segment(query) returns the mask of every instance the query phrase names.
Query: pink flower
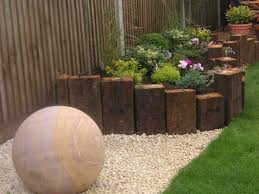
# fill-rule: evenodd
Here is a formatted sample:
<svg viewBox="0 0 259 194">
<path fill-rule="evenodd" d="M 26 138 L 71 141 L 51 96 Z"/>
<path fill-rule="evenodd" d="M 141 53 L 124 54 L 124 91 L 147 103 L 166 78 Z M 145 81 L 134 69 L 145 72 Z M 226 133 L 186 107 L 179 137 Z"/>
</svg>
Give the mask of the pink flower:
<svg viewBox="0 0 259 194">
<path fill-rule="evenodd" d="M 198 64 L 194 64 L 193 66 L 193 70 L 204 71 L 204 67 L 202 67 L 202 66 L 199 62 Z"/>
<path fill-rule="evenodd" d="M 184 61 L 188 63 L 188 65 L 192 65 L 193 64 L 192 60 L 188 59 L 187 59 Z"/>
<path fill-rule="evenodd" d="M 186 69 L 188 65 L 188 61 L 187 63 L 186 60 L 182 60 L 178 62 L 181 63 L 177 66 L 182 69 Z"/>
<path fill-rule="evenodd" d="M 179 68 L 184 69 L 188 68 L 192 68 L 193 66 L 192 67 L 193 63 L 192 60 L 188 59 L 183 60 L 179 61 L 180 64 L 178 66 Z"/>
</svg>

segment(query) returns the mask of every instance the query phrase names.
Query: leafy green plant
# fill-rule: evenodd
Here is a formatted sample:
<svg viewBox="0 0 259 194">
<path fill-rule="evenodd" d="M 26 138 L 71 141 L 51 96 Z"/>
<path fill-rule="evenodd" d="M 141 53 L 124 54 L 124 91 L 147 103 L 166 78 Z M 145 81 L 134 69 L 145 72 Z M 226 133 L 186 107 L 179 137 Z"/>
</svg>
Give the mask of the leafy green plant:
<svg viewBox="0 0 259 194">
<path fill-rule="evenodd" d="M 141 69 L 138 68 L 139 64 L 135 59 L 131 59 L 127 61 L 121 60 L 115 61 L 110 65 L 105 68 L 106 73 L 108 76 L 119 77 L 133 77 L 134 81 L 136 84 L 140 84 L 144 79 L 147 72 L 147 70 L 143 68 Z"/>
<path fill-rule="evenodd" d="M 174 52 L 172 60 L 172 63 L 176 65 L 177 64 L 178 64 L 180 60 L 187 59 L 196 59 L 198 60 L 201 56 L 202 52 L 200 48 L 201 47 L 194 46 L 190 46 L 188 47 L 179 49 Z"/>
<path fill-rule="evenodd" d="M 175 67 L 171 66 L 173 65 L 169 63 L 165 63 L 167 64 L 163 64 L 163 67 L 156 70 L 152 76 L 152 81 L 155 83 L 163 84 L 174 85 L 180 78 L 180 74 L 179 70 Z"/>
<path fill-rule="evenodd" d="M 148 33 L 150 34 L 146 34 L 140 37 L 138 41 L 138 45 L 152 45 L 158 47 L 159 47 L 166 50 L 169 49 L 169 40 L 166 39 L 162 34 L 156 33 Z"/>
<path fill-rule="evenodd" d="M 191 38 L 198 38 L 200 42 L 208 42 L 206 43 L 210 42 L 211 38 L 210 34 L 210 30 L 209 30 L 205 28 L 197 27 L 199 28 L 190 28 L 189 31 Z"/>
<path fill-rule="evenodd" d="M 207 88 L 209 81 L 207 77 L 200 72 L 196 70 L 190 70 L 176 83 L 176 87 L 186 89 L 195 89 L 193 90 L 201 91 Z"/>
<path fill-rule="evenodd" d="M 184 30 L 176 29 L 171 29 L 173 30 L 166 31 L 164 34 L 164 35 L 170 42 L 170 49 L 171 51 L 175 51 L 180 48 L 188 47 L 192 45 L 191 41 L 191 37 L 189 33 Z"/>
<path fill-rule="evenodd" d="M 227 11 L 226 16 L 227 21 L 231 24 L 246 24 L 250 22 L 252 18 L 253 15 L 251 11 L 247 6 L 241 5 L 242 6 L 232 7 Z"/>
<path fill-rule="evenodd" d="M 139 62 L 139 69 L 143 69 L 144 68 L 148 70 L 148 76 L 150 76 L 157 67 L 158 67 L 164 62 L 168 61 L 167 54 L 168 51 L 164 50 L 165 49 L 158 48 L 152 45 L 149 46 L 145 45 L 139 45 L 134 48 L 130 49 L 128 49 L 126 54 L 124 57 L 124 59 L 129 60 L 127 59 L 134 58 Z"/>
</svg>

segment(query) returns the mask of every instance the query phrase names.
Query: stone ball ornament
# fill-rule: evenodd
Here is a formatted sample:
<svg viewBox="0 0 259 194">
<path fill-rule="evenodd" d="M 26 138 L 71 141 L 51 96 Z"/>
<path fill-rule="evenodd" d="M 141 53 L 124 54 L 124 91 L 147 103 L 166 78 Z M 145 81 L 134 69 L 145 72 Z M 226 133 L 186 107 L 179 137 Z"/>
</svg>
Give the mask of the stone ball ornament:
<svg viewBox="0 0 259 194">
<path fill-rule="evenodd" d="M 82 192 L 88 189 L 97 179 L 102 169 L 104 163 L 105 153 L 104 142 L 102 134 L 96 123 L 86 114 L 74 108 L 61 106 L 55 106 L 46 108 L 38 111 L 33 114 L 24 121 L 17 131 L 14 139 L 13 148 L 13 162 L 17 173 L 26 187 L 33 192 L 40 194 L 73 194 Z"/>
</svg>

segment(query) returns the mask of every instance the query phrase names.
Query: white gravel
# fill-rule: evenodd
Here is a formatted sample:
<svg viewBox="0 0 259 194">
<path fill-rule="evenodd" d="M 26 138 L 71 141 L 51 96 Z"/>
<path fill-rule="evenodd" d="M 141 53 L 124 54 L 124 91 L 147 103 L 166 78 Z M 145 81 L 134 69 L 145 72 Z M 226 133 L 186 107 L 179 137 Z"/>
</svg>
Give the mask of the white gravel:
<svg viewBox="0 0 259 194">
<path fill-rule="evenodd" d="M 203 132 L 199 132 L 195 134 L 181 135 L 175 135 L 171 136 L 167 135 L 143 136 L 110 135 L 105 137 L 106 151 L 106 158 L 103 170 L 95 185 L 92 186 L 85 194 L 139 194 L 148 194 L 159 193 L 165 189 L 179 170 L 185 166 L 202 152 L 206 146 L 220 134 L 222 130 L 213 130 L 215 131 Z M 11 156 L 12 140 L 11 140 L 0 146 L 0 194 L 6 194 L 8 191 L 11 194 L 32 194 L 23 185 L 17 176 L 14 169 Z"/>
</svg>

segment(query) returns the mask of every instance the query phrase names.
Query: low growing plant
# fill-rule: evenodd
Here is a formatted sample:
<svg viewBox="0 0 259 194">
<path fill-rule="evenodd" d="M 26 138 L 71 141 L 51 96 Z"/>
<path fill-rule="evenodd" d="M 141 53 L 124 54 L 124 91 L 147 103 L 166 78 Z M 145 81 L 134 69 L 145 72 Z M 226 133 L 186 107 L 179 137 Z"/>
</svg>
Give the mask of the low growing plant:
<svg viewBox="0 0 259 194">
<path fill-rule="evenodd" d="M 193 89 L 199 91 L 201 91 L 207 88 L 209 82 L 208 78 L 199 71 L 195 70 L 190 70 L 176 83 L 176 87 L 186 89 Z"/>
<path fill-rule="evenodd" d="M 186 60 L 180 60 L 179 63 L 178 67 L 182 70 L 191 70 L 204 71 L 204 68 L 200 63 L 194 64 L 192 60 L 188 59 L 184 59 Z"/>
<path fill-rule="evenodd" d="M 199 40 L 199 43 L 203 43 L 204 42 L 209 43 L 211 39 L 210 32 L 211 31 L 205 28 L 197 27 L 199 28 L 191 28 L 189 29 L 191 38 L 192 38 L 192 41 L 195 37 L 196 38 Z"/>
<path fill-rule="evenodd" d="M 150 34 L 146 34 L 140 37 L 138 41 L 138 45 L 153 45 L 153 46 L 161 48 L 167 50 L 169 49 L 169 40 L 165 38 L 162 34 L 156 33 L 148 33 Z"/>
<path fill-rule="evenodd" d="M 182 48 L 175 51 L 173 55 L 172 62 L 177 65 L 180 60 L 185 59 L 198 59 L 200 58 L 202 54 L 202 49 L 201 51 L 200 47 L 192 46 L 190 46 L 186 48 Z"/>
<path fill-rule="evenodd" d="M 166 31 L 164 34 L 164 35 L 170 42 L 170 49 L 171 51 L 175 51 L 180 48 L 185 48 L 186 46 L 190 46 L 192 45 L 191 41 L 191 37 L 189 33 L 188 34 L 185 30 L 175 29 L 171 29 L 173 30 Z"/>
<path fill-rule="evenodd" d="M 112 64 L 112 65 L 106 67 L 105 70 L 107 74 L 107 75 L 115 77 L 133 77 L 135 84 L 141 84 L 144 79 L 147 72 L 147 71 L 145 68 L 139 69 L 139 64 L 137 60 L 132 58 L 133 59 L 131 59 L 127 61 L 122 60 L 114 61 Z"/>
<path fill-rule="evenodd" d="M 170 56 L 168 55 L 168 51 L 164 50 L 165 49 L 158 48 L 154 46 L 140 45 L 139 45 L 134 48 L 127 50 L 127 52 L 124 58 L 126 59 L 135 58 L 139 63 L 139 69 L 147 69 L 148 73 L 147 71 L 148 76 L 149 76 L 153 73 L 155 69 L 161 66 L 161 64 L 168 61 Z"/>
<path fill-rule="evenodd" d="M 253 15 L 251 11 L 247 6 L 241 5 L 242 6 L 232 7 L 226 12 L 226 17 L 227 21 L 231 24 L 246 24 L 250 22 L 252 18 Z"/>
<path fill-rule="evenodd" d="M 175 67 L 174 67 L 169 63 L 166 64 L 163 64 L 163 67 L 160 68 L 156 70 L 152 76 L 152 81 L 155 83 L 162 84 L 175 85 L 175 83 L 181 78 L 179 70 Z"/>
</svg>

